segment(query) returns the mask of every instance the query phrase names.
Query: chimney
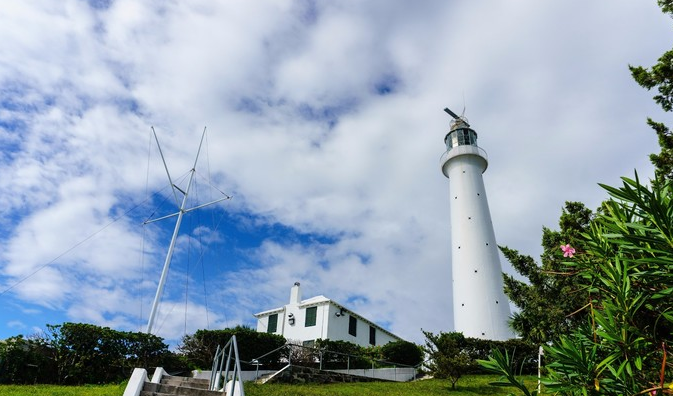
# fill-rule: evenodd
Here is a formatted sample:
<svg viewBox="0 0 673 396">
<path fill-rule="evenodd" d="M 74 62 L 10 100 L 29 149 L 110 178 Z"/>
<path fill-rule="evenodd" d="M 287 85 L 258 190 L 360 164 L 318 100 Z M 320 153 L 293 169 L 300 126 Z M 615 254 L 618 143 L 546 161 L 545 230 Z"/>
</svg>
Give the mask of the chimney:
<svg viewBox="0 0 673 396">
<path fill-rule="evenodd" d="M 300 284 L 299 282 L 295 282 L 293 287 L 291 288 L 290 303 L 296 305 L 300 303 L 301 301 L 301 295 Z"/>
</svg>

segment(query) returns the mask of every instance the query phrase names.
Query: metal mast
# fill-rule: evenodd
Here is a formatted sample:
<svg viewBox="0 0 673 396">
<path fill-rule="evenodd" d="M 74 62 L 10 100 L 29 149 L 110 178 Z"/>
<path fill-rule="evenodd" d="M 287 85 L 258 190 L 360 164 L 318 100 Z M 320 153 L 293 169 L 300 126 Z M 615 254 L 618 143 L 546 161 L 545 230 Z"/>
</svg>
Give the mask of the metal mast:
<svg viewBox="0 0 673 396">
<path fill-rule="evenodd" d="M 145 224 L 147 224 L 172 217 L 177 216 L 177 220 L 164 264 L 162 272 L 147 324 L 146 333 L 151 334 L 168 273 L 175 245 L 183 217 L 185 213 L 229 199 L 231 198 L 225 195 L 224 197 L 189 209 L 185 209 L 199 157 L 206 131 L 206 128 L 204 128 L 194 164 L 191 170 L 188 185 L 184 191 L 174 184 L 171 177 L 154 128 L 152 127 L 152 131 L 160 153 L 169 181 L 176 202 L 179 206 L 179 211 L 173 214 L 165 216 L 152 220 L 146 221 Z M 183 194 L 181 203 L 178 198 L 178 192 Z"/>
</svg>

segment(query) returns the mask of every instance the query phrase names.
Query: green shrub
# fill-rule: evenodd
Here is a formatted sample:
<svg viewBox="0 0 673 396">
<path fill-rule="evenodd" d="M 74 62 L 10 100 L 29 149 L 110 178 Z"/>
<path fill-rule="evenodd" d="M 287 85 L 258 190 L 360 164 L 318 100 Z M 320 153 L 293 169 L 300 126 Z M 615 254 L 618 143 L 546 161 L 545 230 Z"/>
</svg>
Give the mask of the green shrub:
<svg viewBox="0 0 673 396">
<path fill-rule="evenodd" d="M 381 349 L 382 358 L 386 361 L 412 366 L 416 366 L 423 361 L 423 352 L 422 348 L 415 344 L 404 340 L 393 342 L 391 342 L 382 346 Z"/>
<path fill-rule="evenodd" d="M 239 357 L 242 362 L 248 362 L 284 345 L 286 342 L 285 338 L 279 335 L 258 332 L 248 327 L 238 326 L 234 328 L 221 330 L 198 330 L 192 335 L 184 336 L 178 348 L 191 368 L 210 370 L 212 365 L 218 345 L 224 347 L 234 334 L 236 335 Z M 277 364 L 281 356 L 279 352 L 267 357 L 265 364 L 270 365 Z M 253 369 L 254 366 L 245 364 L 243 369 Z"/>
<path fill-rule="evenodd" d="M 106 327 L 77 323 L 65 323 L 61 325 L 47 325 L 48 333 L 28 340 L 19 335 L 0 342 L 0 383 L 92 384 L 97 383 L 113 383 L 128 379 L 134 367 L 142 367 L 148 369 L 160 366 L 172 371 L 183 370 L 185 366 L 178 356 L 169 351 L 167 346 L 159 336 L 142 333 L 117 331 Z"/>
<path fill-rule="evenodd" d="M 433 333 L 423 331 L 426 338 L 426 351 L 431 358 L 426 365 L 435 378 L 448 379 L 451 383 L 452 389 L 454 389 L 458 380 L 463 376 L 473 371 L 477 364 L 475 360 L 468 353 L 465 349 L 466 339 L 461 332 L 441 333 L 435 336 Z"/>
<path fill-rule="evenodd" d="M 41 382 L 56 382 L 55 371 L 55 363 L 48 345 L 47 345 L 39 339 L 27 339 L 20 335 L 0 341 L 0 383 L 11 384 L 25 384 Z"/>
<path fill-rule="evenodd" d="M 569 269 L 588 281 L 590 297 L 588 307 L 590 320 L 570 335 L 563 336 L 551 346 L 545 348 L 546 355 L 551 359 L 548 389 L 571 395 L 583 395 L 664 394 L 667 381 L 673 374 L 673 369 L 666 359 L 671 357 L 673 333 L 673 181 L 666 180 L 647 186 L 641 184 L 636 173 L 636 179 L 623 178 L 622 187 L 603 186 L 612 198 L 603 204 L 603 209 L 586 235 L 588 249 L 567 262 Z"/>
<path fill-rule="evenodd" d="M 128 378 L 134 367 L 140 367 L 148 369 L 159 366 L 169 370 L 179 370 L 184 368 L 174 354 L 168 350 L 168 345 L 164 343 L 162 338 L 155 335 L 136 332 L 125 332 L 89 324 L 73 323 L 65 323 L 61 325 L 46 325 L 50 333 L 49 339 L 45 341 L 53 352 L 57 368 L 58 383 L 67 384 L 78 384 L 111 383 L 120 381 Z"/>
<path fill-rule="evenodd" d="M 316 342 L 316 348 L 322 349 L 322 354 L 323 368 L 338 369 L 344 369 L 348 368 L 353 369 L 372 368 L 371 358 L 366 355 L 366 349 L 357 344 L 351 342 L 339 340 L 319 339 Z"/>
</svg>

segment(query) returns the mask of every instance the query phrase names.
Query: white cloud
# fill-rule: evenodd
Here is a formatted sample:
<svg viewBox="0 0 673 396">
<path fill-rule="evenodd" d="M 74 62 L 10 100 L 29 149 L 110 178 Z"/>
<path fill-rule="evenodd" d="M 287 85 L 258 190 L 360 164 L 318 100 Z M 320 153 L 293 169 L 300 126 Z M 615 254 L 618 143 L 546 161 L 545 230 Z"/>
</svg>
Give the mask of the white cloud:
<svg viewBox="0 0 673 396">
<path fill-rule="evenodd" d="M 595 183 L 616 183 L 620 175 L 652 172 L 646 156 L 657 149 L 654 135 L 644 124 L 645 116 L 664 118 L 649 96 L 631 80 L 626 64 L 650 64 L 670 46 L 673 31 L 654 3 L 621 1 L 546 3 L 521 0 L 504 3 L 377 2 L 295 3 L 276 1 L 257 3 L 239 1 L 174 3 L 119 0 L 98 11 L 77 0 L 45 5 L 38 2 L 10 1 L 0 21 L 0 129 L 0 144 L 8 148 L 0 157 L 0 172 L 6 176 L 0 207 L 1 284 L 6 288 L 43 266 L 42 270 L 1 296 L 22 307 L 6 314 L 5 324 L 20 316 L 25 326 L 43 326 L 38 315 L 27 321 L 24 310 L 46 310 L 65 320 L 87 321 L 123 329 L 143 328 L 174 223 L 168 220 L 141 228 L 141 224 L 164 199 L 154 218 L 176 210 L 149 127 L 155 125 L 173 180 L 184 188 L 182 176 L 192 167 L 201 129 L 207 124 L 207 140 L 200 158 L 194 203 L 208 201 L 220 193 L 207 188 L 207 180 L 234 199 L 218 206 L 228 212 L 227 221 L 218 224 L 211 211 L 187 214 L 161 308 L 159 333 L 173 340 L 196 328 L 252 323 L 252 313 L 283 304 L 294 281 L 302 281 L 305 297 L 320 293 L 353 307 L 369 318 L 386 323 L 399 335 L 419 342 L 420 328 L 435 331 L 451 329 L 448 184 L 438 166 L 449 118 L 440 110 L 447 105 L 460 113 L 464 94 L 467 114 L 491 160 L 485 179 L 498 242 L 537 256 L 542 225 L 554 227 L 564 200 L 581 200 L 593 208 L 605 195 Z M 210 218 L 200 229 L 197 219 Z M 205 277 L 208 297 L 202 296 Z M 146 202 L 149 193 L 162 191 Z"/>
<path fill-rule="evenodd" d="M 18 330 L 26 328 L 26 326 L 23 322 L 16 320 L 12 320 L 8 322 L 7 323 L 7 327 Z"/>
</svg>

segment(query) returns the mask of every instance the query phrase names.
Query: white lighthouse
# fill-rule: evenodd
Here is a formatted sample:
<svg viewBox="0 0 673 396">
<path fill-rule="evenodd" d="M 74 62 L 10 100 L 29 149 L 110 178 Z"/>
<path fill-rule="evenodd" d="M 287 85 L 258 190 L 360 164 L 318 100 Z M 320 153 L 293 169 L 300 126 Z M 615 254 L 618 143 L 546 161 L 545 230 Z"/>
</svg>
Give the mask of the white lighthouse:
<svg viewBox="0 0 673 396">
<path fill-rule="evenodd" d="M 487 155 L 477 144 L 477 134 L 465 119 L 446 109 L 444 110 L 455 119 L 450 123 L 450 130 L 444 139 L 447 151 L 443 154 L 440 161 L 443 174 L 449 179 L 452 251 L 452 276 L 454 321 L 455 331 L 462 332 L 464 336 L 494 340 L 506 340 L 514 337 L 507 323 L 510 313 L 509 304 L 503 290 L 502 271 L 482 175 L 488 166 Z"/>
</svg>

